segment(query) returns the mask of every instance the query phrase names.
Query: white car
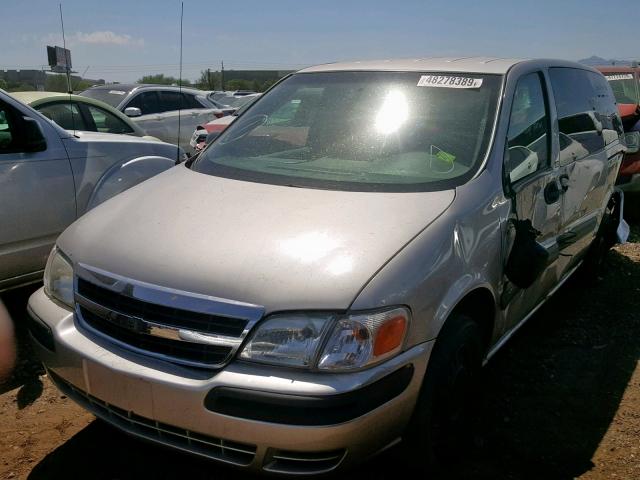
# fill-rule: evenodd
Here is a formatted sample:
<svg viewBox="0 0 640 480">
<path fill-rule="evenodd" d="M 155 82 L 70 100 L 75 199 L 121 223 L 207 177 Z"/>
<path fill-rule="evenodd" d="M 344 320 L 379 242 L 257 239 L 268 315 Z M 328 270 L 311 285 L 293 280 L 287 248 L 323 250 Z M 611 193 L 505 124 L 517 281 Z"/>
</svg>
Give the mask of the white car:
<svg viewBox="0 0 640 480">
<path fill-rule="evenodd" d="M 58 235 L 79 216 L 113 196 L 173 166 L 186 155 L 180 148 L 166 143 L 128 135 L 65 130 L 53 121 L 0 90 L 0 291 L 19 285 L 41 280 L 47 257 Z"/>
<path fill-rule="evenodd" d="M 208 92 L 190 88 L 180 88 L 176 86 L 133 84 L 112 84 L 93 87 L 84 91 L 80 95 L 103 101 L 122 112 L 129 117 L 148 134 L 166 142 L 181 146 L 189 153 L 195 152 L 188 144 L 192 133 L 196 127 L 217 118 L 224 116 L 227 112 L 217 107 L 207 96 Z"/>
</svg>

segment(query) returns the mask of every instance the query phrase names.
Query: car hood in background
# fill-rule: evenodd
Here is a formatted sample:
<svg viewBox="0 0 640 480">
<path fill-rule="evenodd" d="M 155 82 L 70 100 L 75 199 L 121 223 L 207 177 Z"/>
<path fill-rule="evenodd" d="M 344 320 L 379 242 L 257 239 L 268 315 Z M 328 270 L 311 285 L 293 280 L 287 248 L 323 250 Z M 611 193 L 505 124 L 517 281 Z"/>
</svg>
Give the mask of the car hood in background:
<svg viewBox="0 0 640 480">
<path fill-rule="evenodd" d="M 74 261 L 133 279 L 161 286 L 265 306 L 266 312 L 294 309 L 346 309 L 369 279 L 392 257 L 446 209 L 454 199 L 455 191 L 405 193 L 348 192 L 308 189 L 246 182 L 201 174 L 179 166 L 117 196 L 85 215 L 64 232 L 57 244 Z"/>
</svg>

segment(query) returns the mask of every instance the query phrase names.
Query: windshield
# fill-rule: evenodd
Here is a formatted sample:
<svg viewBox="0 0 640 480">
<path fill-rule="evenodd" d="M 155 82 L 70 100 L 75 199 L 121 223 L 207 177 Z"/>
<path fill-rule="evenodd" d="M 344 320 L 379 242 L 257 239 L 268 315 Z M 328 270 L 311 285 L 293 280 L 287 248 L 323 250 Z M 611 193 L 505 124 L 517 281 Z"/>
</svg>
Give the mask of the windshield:
<svg viewBox="0 0 640 480">
<path fill-rule="evenodd" d="M 253 105 L 210 146 L 193 165 L 194 170 L 209 174 L 258 182 L 343 190 L 373 190 L 406 191 L 450 189 L 468 180 L 482 161 L 489 143 L 501 81 L 501 76 L 473 74 L 402 72 L 334 72 L 324 73 L 297 74 L 284 81 Z"/>
<path fill-rule="evenodd" d="M 115 108 L 121 103 L 128 93 L 128 91 L 118 89 L 116 84 L 112 89 L 105 88 L 98 88 L 85 90 L 85 91 L 80 93 L 80 95 L 91 98 L 93 98 L 106 103 L 110 105 Z"/>
<path fill-rule="evenodd" d="M 636 81 L 632 73 L 607 73 L 605 75 L 613 91 L 617 103 L 626 104 L 638 104 L 638 93 L 636 87 Z"/>
</svg>

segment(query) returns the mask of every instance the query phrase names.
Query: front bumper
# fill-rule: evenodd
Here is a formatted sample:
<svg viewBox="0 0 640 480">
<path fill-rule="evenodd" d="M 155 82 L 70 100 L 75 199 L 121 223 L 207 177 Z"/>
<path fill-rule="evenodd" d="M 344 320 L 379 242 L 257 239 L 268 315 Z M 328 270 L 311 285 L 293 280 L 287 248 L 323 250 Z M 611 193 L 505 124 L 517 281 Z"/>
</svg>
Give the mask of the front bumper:
<svg viewBox="0 0 640 480">
<path fill-rule="evenodd" d="M 361 372 L 334 374 L 306 372 L 239 362 L 233 362 L 217 372 L 205 372 L 171 364 L 127 351 L 77 329 L 72 312 L 53 303 L 40 288 L 29 300 L 29 312 L 33 319 L 51 330 L 55 352 L 36 341 L 37 350 L 54 383 L 70 397 L 99 417 L 134 435 L 196 454 L 254 470 L 291 474 L 309 474 L 322 473 L 363 460 L 387 447 L 399 439 L 414 409 L 433 343 L 423 343 L 383 364 Z M 288 422 L 286 413 L 269 419 L 241 418 L 241 409 L 216 409 L 211 400 L 212 392 L 247 392 L 270 398 L 291 398 L 300 405 L 322 405 L 325 397 L 328 404 L 341 398 L 368 397 L 377 384 L 384 385 L 386 378 L 411 370 L 403 386 L 391 399 L 384 398 L 370 410 L 362 408 L 347 418 L 333 415 L 330 408 L 327 418 L 337 423 L 322 424 L 306 421 L 298 408 Z M 255 408 L 256 395 L 249 395 Z M 362 390 L 362 396 L 353 393 Z"/>
</svg>

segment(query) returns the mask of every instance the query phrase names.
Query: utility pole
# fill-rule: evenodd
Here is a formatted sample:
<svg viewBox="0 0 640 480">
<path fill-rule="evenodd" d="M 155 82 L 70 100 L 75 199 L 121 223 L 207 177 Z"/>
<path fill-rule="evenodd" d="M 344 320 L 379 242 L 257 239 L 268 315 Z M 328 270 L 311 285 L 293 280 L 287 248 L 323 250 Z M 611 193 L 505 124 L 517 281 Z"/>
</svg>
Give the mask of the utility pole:
<svg viewBox="0 0 640 480">
<path fill-rule="evenodd" d="M 225 87 L 224 70 L 224 63 L 225 62 L 221 61 L 221 83 L 222 91 L 225 91 Z"/>
<path fill-rule="evenodd" d="M 211 75 L 210 68 L 207 68 L 207 89 L 212 90 L 213 88 L 211 82 Z"/>
</svg>

